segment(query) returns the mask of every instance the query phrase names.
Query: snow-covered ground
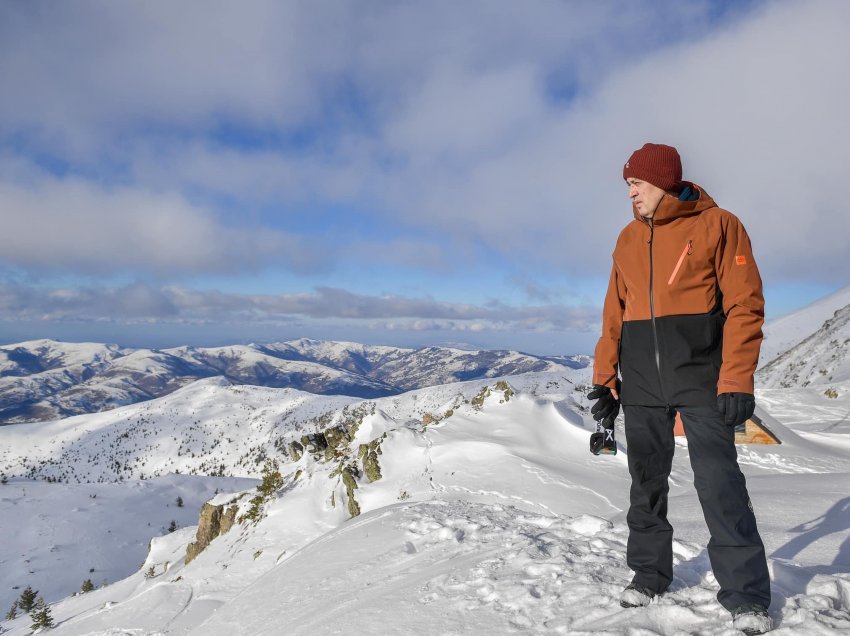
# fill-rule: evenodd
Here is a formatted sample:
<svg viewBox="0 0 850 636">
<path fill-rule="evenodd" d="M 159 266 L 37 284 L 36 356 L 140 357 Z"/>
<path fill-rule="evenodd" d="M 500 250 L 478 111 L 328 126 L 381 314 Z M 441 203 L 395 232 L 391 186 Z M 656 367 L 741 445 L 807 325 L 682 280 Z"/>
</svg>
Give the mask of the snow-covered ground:
<svg viewBox="0 0 850 636">
<path fill-rule="evenodd" d="M 58 422 L 0 428 L 0 471 L 46 477 L 58 474 L 52 457 L 77 466 L 65 474 L 100 483 L 52 484 L 14 479 L 0 489 L 2 536 L 14 536 L 17 542 L 0 542 L 3 582 L 44 587 L 59 634 L 504 634 L 734 634 L 729 617 L 714 599 L 717 589 L 705 550 L 707 535 L 691 480 L 686 440 L 678 441 L 671 482 L 670 516 L 676 530 L 676 578 L 670 592 L 646 608 L 622 610 L 615 599 L 631 577 L 625 565 L 626 515 L 629 482 L 623 431 L 619 455 L 595 458 L 587 450 L 592 421 L 587 414 L 581 371 L 507 377 L 508 386 L 491 380 L 451 384 L 368 401 L 202 381 L 151 402 Z M 850 634 L 850 384 L 843 383 L 833 399 L 814 389 L 759 391 L 764 419 L 784 443 L 778 446 L 741 446 L 739 452 L 769 557 L 775 599 L 770 610 L 780 634 Z M 222 485 L 219 478 L 171 475 L 225 463 L 225 474 L 257 478 L 263 463 L 247 459 L 278 459 L 282 483 L 256 523 L 246 520 L 218 538 L 188 566 L 183 562 L 201 501 Z M 334 450 L 292 454 L 289 445 L 303 435 L 338 426 L 352 435 Z M 112 584 L 89 593 L 59 600 L 61 585 L 67 594 L 77 589 L 91 566 Z M 366 470 L 361 444 L 370 443 L 380 467 L 380 480 Z M 26 538 L 34 516 L 57 533 L 46 539 Z M 12 634 L 26 634 L 31 621 L 25 617 L 1 623 Z M 212 501 L 227 505 L 245 485 L 231 483 Z M 52 588 L 43 583 L 45 572 L 68 571 L 67 582 Z M 119 542 L 136 546 L 153 538 L 150 552 L 122 550 Z M 94 501 L 104 505 L 88 525 L 83 520 Z M 104 452 L 122 458 L 120 468 L 100 459 Z M 0 590 L 7 607 L 18 591 Z M 172 518 L 180 528 L 171 534 L 163 529 Z M 164 476 L 138 482 L 138 472 Z M 37 555 L 36 569 L 19 555 Z M 185 508 L 174 507 L 176 494 L 182 494 Z M 235 503 L 246 513 L 248 496 Z M 361 513 L 351 518 L 352 497 Z"/>
<path fill-rule="evenodd" d="M 4 616 L 23 588 L 30 585 L 49 602 L 56 601 L 78 590 L 87 578 L 97 587 L 117 581 L 138 570 L 147 557 L 151 538 L 167 534 L 173 520 L 177 528 L 197 525 L 199 507 L 220 489 L 227 491 L 253 487 L 257 480 L 172 475 L 151 480 L 114 483 L 67 484 L 15 479 L 0 487 L 0 522 L 2 541 L 0 552 L 0 607 Z"/>
</svg>

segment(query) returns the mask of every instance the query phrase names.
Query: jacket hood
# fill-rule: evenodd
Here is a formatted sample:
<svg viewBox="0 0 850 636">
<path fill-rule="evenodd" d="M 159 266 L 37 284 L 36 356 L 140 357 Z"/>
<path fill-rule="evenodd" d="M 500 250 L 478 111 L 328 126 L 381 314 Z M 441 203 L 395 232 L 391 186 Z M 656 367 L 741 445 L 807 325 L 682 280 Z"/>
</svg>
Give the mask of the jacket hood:
<svg viewBox="0 0 850 636">
<path fill-rule="evenodd" d="M 694 215 L 710 208 L 717 207 L 717 205 L 710 195 L 697 185 L 689 182 L 683 182 L 683 186 L 689 186 L 698 196 L 692 200 L 681 200 L 672 195 L 665 195 L 652 218 L 655 225 L 666 223 L 678 218 Z M 636 220 L 646 222 L 644 218 L 633 204 L 633 213 Z"/>
</svg>

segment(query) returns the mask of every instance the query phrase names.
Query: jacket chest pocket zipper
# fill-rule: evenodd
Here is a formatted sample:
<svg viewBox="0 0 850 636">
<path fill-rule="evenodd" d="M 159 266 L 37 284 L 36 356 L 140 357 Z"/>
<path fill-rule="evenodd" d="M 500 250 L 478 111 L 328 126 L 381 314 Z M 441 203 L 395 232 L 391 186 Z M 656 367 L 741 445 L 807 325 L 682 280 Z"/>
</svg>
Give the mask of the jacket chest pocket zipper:
<svg viewBox="0 0 850 636">
<path fill-rule="evenodd" d="M 692 240 L 688 240 L 682 252 L 670 277 L 667 282 L 668 286 L 672 284 L 683 263 L 686 256 L 692 254 L 693 251 Z"/>
</svg>

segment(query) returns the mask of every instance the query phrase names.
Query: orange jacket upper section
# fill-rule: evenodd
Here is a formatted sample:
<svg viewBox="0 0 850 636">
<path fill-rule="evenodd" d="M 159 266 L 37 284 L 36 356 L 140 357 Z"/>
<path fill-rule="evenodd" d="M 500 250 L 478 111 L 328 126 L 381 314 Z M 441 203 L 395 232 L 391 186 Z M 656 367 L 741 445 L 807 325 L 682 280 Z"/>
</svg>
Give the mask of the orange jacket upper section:
<svg viewBox="0 0 850 636">
<path fill-rule="evenodd" d="M 714 200 L 697 186 L 689 183 L 700 195 L 696 201 L 681 201 L 671 195 L 665 195 L 650 223 L 634 211 L 635 219 L 620 232 L 613 255 L 613 266 L 603 310 L 603 332 L 595 350 L 594 383 L 613 386 L 616 379 L 622 321 L 650 320 L 650 257 L 649 242 L 652 237 L 652 303 L 655 317 L 708 313 L 715 307 L 719 290 L 726 321 L 723 330 L 722 364 L 718 380 L 718 392 L 753 392 L 753 375 L 757 364 L 762 335 L 764 304 L 761 279 L 753 256 L 749 238 L 740 220 L 731 213 L 716 206 Z"/>
</svg>

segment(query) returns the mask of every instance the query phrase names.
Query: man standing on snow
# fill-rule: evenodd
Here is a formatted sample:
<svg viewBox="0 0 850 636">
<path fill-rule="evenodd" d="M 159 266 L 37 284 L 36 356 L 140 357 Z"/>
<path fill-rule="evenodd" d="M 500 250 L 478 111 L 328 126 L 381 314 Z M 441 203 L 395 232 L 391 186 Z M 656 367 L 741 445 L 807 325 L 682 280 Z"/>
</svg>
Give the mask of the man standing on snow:
<svg viewBox="0 0 850 636">
<path fill-rule="evenodd" d="M 747 233 L 738 218 L 719 207 L 701 187 L 682 180 L 681 158 L 674 147 L 649 143 L 633 153 L 622 170 L 636 218 L 620 233 L 613 255 L 613 266 L 603 312 L 603 332 L 595 351 L 594 390 L 587 396 L 597 401 L 591 412 L 611 429 L 622 402 L 631 478 L 627 564 L 636 574 L 619 599 L 623 607 L 642 607 L 667 589 L 673 578 L 672 527 L 667 519 L 668 482 L 674 451 L 674 418 L 678 411 L 685 427 L 695 486 L 711 536 L 707 549 L 719 588 L 718 601 L 732 613 L 735 627 L 750 635 L 769 631 L 770 582 L 764 550 L 734 444 L 735 427 L 745 422 L 754 412 L 753 379 L 761 345 L 764 310 L 761 282 Z"/>
</svg>

